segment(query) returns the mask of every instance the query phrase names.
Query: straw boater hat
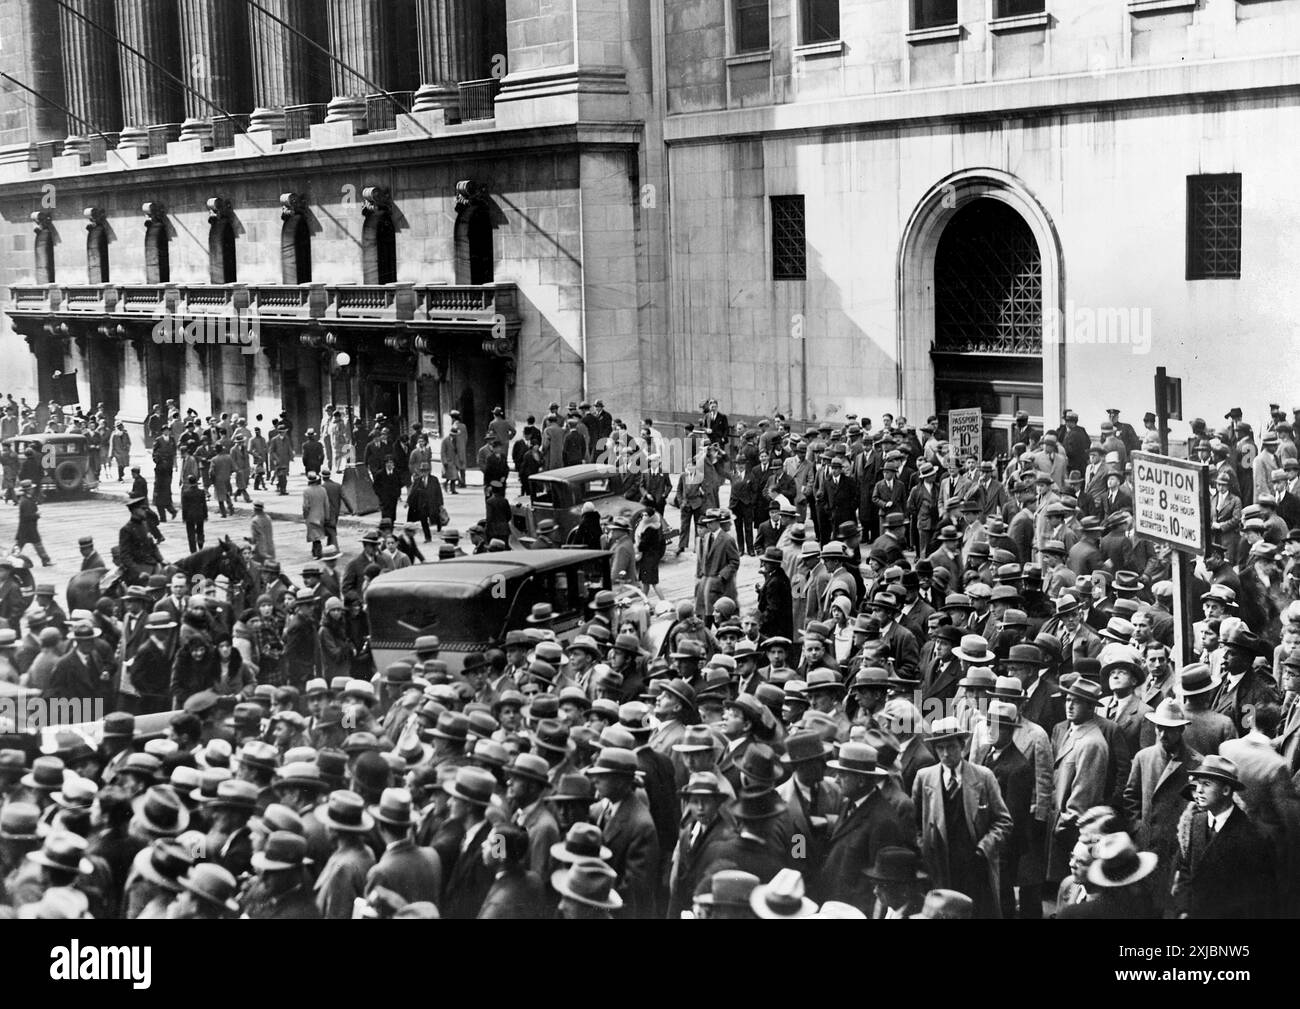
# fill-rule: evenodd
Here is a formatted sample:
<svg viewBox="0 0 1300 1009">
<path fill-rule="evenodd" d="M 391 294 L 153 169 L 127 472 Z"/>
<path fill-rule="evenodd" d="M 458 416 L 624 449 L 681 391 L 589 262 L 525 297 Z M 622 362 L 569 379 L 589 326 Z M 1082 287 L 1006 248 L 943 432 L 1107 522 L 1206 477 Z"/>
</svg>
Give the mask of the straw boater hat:
<svg viewBox="0 0 1300 1009">
<path fill-rule="evenodd" d="M 926 741 L 931 744 L 953 741 L 963 742 L 970 738 L 970 732 L 964 729 L 958 719 L 954 717 L 947 717 L 934 721 L 926 735 Z"/>
</svg>

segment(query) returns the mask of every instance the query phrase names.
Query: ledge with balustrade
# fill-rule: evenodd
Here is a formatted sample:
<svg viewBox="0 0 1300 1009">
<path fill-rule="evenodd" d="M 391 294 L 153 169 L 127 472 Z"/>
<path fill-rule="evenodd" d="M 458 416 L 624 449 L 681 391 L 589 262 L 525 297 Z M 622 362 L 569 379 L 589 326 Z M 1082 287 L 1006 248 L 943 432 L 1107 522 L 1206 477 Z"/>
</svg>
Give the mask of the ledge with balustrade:
<svg viewBox="0 0 1300 1009">
<path fill-rule="evenodd" d="M 375 285 L 302 284 L 298 285 L 247 285 L 237 284 L 179 284 L 13 285 L 4 311 L 15 317 L 57 316 L 67 318 L 102 316 L 118 321 L 184 316 L 247 314 L 273 323 L 314 322 L 349 324 L 404 323 L 420 329 L 425 325 L 480 330 L 503 324 L 514 330 L 519 325 L 517 287 L 512 282 L 477 285 L 421 285 L 406 283 Z"/>
</svg>

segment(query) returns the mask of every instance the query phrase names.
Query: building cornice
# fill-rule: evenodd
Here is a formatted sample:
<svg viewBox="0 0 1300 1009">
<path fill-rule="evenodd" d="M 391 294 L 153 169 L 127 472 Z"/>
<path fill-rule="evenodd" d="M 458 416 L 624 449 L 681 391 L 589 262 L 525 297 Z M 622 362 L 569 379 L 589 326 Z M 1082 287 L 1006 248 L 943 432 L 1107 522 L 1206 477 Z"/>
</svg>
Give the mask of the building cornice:
<svg viewBox="0 0 1300 1009">
<path fill-rule="evenodd" d="M 806 133 L 846 128 L 887 126 L 907 122 L 940 121 L 1060 112 L 1075 109 L 1169 104 L 1178 101 L 1201 101 L 1228 94 L 1300 91 L 1300 52 L 1273 56 L 1204 62 L 959 85 L 929 89 L 910 89 L 874 95 L 673 115 L 664 120 L 664 141 L 670 145 L 709 144 L 721 138 Z"/>
<path fill-rule="evenodd" d="M 644 125 L 638 122 L 567 122 L 512 129 L 495 129 L 416 136 L 404 135 L 359 137 L 352 143 L 308 146 L 306 140 L 279 145 L 261 154 L 237 148 L 205 152 L 200 160 L 171 163 L 167 158 L 149 159 L 127 169 L 113 159 L 66 172 L 57 170 L 27 171 L 0 178 L 0 200 L 39 193 L 42 182 L 56 181 L 66 193 L 83 189 L 101 192 L 105 186 L 172 186 L 236 174 L 243 178 L 281 178 L 290 174 L 306 174 L 358 167 L 373 168 L 378 162 L 387 167 L 454 162 L 479 156 L 493 159 L 575 149 L 636 148 L 643 142 Z"/>
</svg>

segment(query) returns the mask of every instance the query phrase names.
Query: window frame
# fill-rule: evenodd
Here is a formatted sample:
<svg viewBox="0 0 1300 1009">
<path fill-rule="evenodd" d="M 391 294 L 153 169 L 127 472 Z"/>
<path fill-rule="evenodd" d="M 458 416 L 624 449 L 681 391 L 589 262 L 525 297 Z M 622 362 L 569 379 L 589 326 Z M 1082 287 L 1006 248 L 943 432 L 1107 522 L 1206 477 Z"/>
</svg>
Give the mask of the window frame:
<svg viewBox="0 0 1300 1009">
<path fill-rule="evenodd" d="M 729 0 L 727 7 L 729 15 L 730 50 L 733 55 L 751 55 L 771 52 L 772 39 L 771 20 L 771 0 Z M 741 47 L 741 8 L 749 9 L 763 7 L 766 17 L 765 36 L 762 46 Z"/>
<path fill-rule="evenodd" d="M 909 23 L 910 30 L 914 32 L 960 27 L 960 5 L 959 0 L 910 0 Z M 953 8 L 953 15 L 951 20 L 937 21 L 922 24 L 920 15 L 926 3 L 945 3 L 951 1 Z"/>
<path fill-rule="evenodd" d="M 1240 280 L 1242 275 L 1242 256 L 1244 241 L 1244 180 L 1241 172 L 1188 174 L 1186 186 L 1186 206 L 1185 239 L 1186 261 L 1185 277 L 1186 281 L 1209 280 Z M 1220 184 L 1236 184 L 1235 269 L 1231 272 L 1218 272 L 1206 269 L 1205 260 L 1206 244 L 1203 239 L 1206 227 L 1215 227 L 1204 220 L 1203 195 L 1208 187 L 1216 182 Z"/>
<path fill-rule="evenodd" d="M 768 208 L 770 219 L 770 261 L 771 277 L 773 281 L 807 281 L 807 211 L 805 194 L 799 193 L 769 195 Z M 778 206 L 794 205 L 794 200 L 798 202 L 800 218 L 800 268 L 797 272 L 789 270 L 778 270 L 779 263 L 789 261 L 784 258 L 785 254 L 779 249 L 780 238 L 778 234 Z"/>
<path fill-rule="evenodd" d="M 798 23 L 796 33 L 797 47 L 819 46 L 842 41 L 841 5 L 839 0 L 798 0 L 796 6 Z M 820 3 L 834 3 L 836 24 L 834 36 L 823 38 L 812 38 L 809 34 L 809 28 L 813 21 L 810 10 L 813 4 Z"/>
</svg>

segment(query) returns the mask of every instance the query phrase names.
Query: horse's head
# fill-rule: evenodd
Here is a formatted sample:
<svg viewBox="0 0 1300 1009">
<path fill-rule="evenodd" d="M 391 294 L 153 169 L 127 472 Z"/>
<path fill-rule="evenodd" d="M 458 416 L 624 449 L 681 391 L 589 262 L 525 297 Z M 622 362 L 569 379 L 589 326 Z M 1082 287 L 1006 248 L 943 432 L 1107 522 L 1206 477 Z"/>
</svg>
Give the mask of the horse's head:
<svg viewBox="0 0 1300 1009">
<path fill-rule="evenodd" d="M 227 576 L 232 584 L 242 583 L 248 577 L 248 570 L 240 547 L 231 540 L 229 536 L 223 536 L 220 545 L 220 558 L 218 564 L 219 571 Z"/>
</svg>

